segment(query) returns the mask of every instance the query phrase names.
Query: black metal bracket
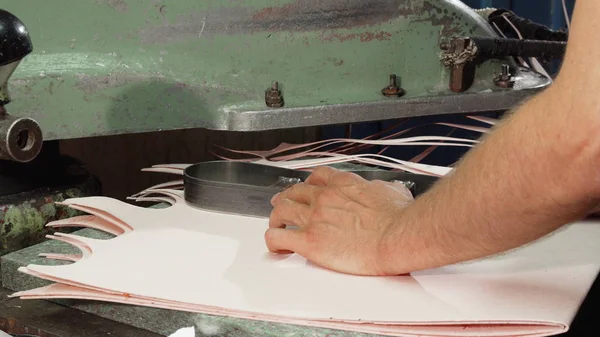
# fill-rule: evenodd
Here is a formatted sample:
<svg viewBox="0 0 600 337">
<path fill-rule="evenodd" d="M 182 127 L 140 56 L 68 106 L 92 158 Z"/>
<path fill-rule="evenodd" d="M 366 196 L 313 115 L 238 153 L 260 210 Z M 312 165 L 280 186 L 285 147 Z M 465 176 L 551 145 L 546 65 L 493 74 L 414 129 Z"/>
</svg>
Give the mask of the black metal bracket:
<svg viewBox="0 0 600 337">
<path fill-rule="evenodd" d="M 476 67 L 487 60 L 496 59 L 503 59 L 509 57 L 538 58 L 545 60 L 563 58 L 566 48 L 566 42 L 561 41 L 527 40 L 502 38 L 480 37 L 460 37 L 440 42 L 440 47 L 442 51 L 442 61 L 446 67 L 451 69 L 449 88 L 454 92 L 463 92 L 469 89 L 473 83 L 475 76 L 475 71 Z"/>
</svg>

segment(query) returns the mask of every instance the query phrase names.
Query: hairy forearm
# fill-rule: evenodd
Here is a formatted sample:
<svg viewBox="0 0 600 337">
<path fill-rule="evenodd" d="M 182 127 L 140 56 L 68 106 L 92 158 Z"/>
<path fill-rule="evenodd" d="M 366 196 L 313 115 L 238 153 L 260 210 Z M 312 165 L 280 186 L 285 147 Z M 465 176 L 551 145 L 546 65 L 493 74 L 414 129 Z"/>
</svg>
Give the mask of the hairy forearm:
<svg viewBox="0 0 600 337">
<path fill-rule="evenodd" d="M 571 104 L 566 99 L 559 103 L 556 94 L 560 88 L 556 87 L 541 94 L 524 105 L 463 158 L 453 173 L 436 184 L 429 192 L 424 194 L 405 210 L 400 220 L 405 224 L 391 230 L 386 239 L 386 258 L 399 273 L 441 266 L 473 259 L 515 248 L 546 235 L 562 225 L 585 216 L 598 204 L 596 174 L 600 148 L 591 131 L 590 123 L 598 123 L 594 120 L 576 120 L 575 114 L 566 107 Z M 409 254 L 411 259 L 402 259 Z"/>
<path fill-rule="evenodd" d="M 600 204 L 600 135 L 600 96 L 597 92 L 600 87 L 600 68 L 595 64 L 600 56 L 600 46 L 596 42 L 600 27 L 597 17 L 600 12 L 600 2 L 595 0 L 577 0 L 569 43 L 560 76 L 550 88 L 517 109 L 466 155 L 450 175 L 442 179 L 431 189 L 403 211 L 398 221 L 404 224 L 390 228 L 381 246 L 381 256 L 390 272 L 405 272 L 441 266 L 478 258 L 515 248 L 539 238 L 570 222 L 583 218 Z"/>
</svg>

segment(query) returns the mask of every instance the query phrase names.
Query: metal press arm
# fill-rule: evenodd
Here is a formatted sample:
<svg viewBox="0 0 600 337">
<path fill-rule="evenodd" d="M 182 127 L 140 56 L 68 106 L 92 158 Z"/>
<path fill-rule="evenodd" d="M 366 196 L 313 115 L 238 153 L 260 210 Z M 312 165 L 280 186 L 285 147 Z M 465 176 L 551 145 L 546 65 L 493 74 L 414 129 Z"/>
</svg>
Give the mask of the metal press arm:
<svg viewBox="0 0 600 337">
<path fill-rule="evenodd" d="M 21 118 L 9 115 L 5 107 L 11 100 L 8 88 L 8 80 L 25 56 L 32 52 L 33 48 L 29 33 L 24 24 L 14 15 L 0 8 L 0 159 L 10 160 L 18 162 L 28 162 L 36 158 L 41 151 L 43 139 L 41 128 L 35 120 L 28 118 Z"/>
</svg>

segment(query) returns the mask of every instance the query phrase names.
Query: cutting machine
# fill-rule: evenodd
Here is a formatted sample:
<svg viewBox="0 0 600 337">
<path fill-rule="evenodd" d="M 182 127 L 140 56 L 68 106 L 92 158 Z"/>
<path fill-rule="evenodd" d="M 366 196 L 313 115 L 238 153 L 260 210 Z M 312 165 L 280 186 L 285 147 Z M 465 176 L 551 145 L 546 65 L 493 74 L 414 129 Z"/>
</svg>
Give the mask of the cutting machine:
<svg viewBox="0 0 600 337">
<path fill-rule="evenodd" d="M 12 104 L 15 115 L 31 117 L 40 124 L 45 140 L 50 140 L 199 127 L 232 131 L 252 131 L 385 120 L 416 116 L 504 110 L 550 82 L 547 78 L 518 66 L 506 57 L 520 50 L 504 48 L 501 53 L 493 53 L 483 39 L 499 37 L 485 18 L 458 1 L 320 1 L 302 0 L 278 2 L 265 0 L 246 1 L 242 3 L 217 1 L 83 1 L 59 0 L 39 11 L 34 0 L 5 1 L 3 6 L 26 23 L 36 51 L 27 57 L 15 73 L 11 86 L 15 100 Z M 507 65 L 515 84 L 507 90 L 493 81 L 502 72 L 502 65 Z M 544 50 L 531 49 L 536 56 L 545 55 Z"/>
<path fill-rule="evenodd" d="M 39 154 L 42 146 L 42 132 L 36 121 L 27 117 L 20 118 L 9 115 L 5 107 L 12 100 L 8 88 L 8 80 L 25 56 L 32 52 L 32 44 L 26 27 L 15 15 L 0 9 L 0 43 L 0 130 L 1 134 L 0 147 L 0 158 L 20 162 L 29 162 Z"/>
<path fill-rule="evenodd" d="M 0 1 L 0 187 L 0 254 L 2 258 L 3 286 L 17 291 L 40 284 L 15 272 L 17 267 L 31 262 L 40 250 L 49 251 L 50 242 L 42 243 L 44 222 L 73 215 L 52 203 L 64 197 L 99 194 L 99 183 L 77 161 L 59 156 L 57 140 L 195 128 L 247 132 L 392 120 L 412 117 L 504 111 L 549 85 L 552 78 L 514 61 L 516 57 L 551 61 L 563 57 L 567 35 L 521 19 L 506 10 L 475 11 L 457 0 L 348 0 L 344 1 L 284 0 L 217 1 L 57 0 L 48 3 L 30 0 Z M 103 304 L 66 303 L 93 314 L 80 323 L 80 330 L 70 333 L 62 314 L 34 319 L 0 298 L 0 330 L 39 336 L 96 336 L 87 326 L 99 327 L 102 315 L 115 329 L 111 335 L 144 336 L 164 335 L 182 326 L 204 320 L 217 325 L 230 336 L 247 336 L 250 330 L 272 336 L 337 334 L 294 327 Z M 72 310 L 46 302 L 23 306 L 30 312 Z M 525 40 L 506 38 L 514 25 L 522 29 Z"/>
</svg>

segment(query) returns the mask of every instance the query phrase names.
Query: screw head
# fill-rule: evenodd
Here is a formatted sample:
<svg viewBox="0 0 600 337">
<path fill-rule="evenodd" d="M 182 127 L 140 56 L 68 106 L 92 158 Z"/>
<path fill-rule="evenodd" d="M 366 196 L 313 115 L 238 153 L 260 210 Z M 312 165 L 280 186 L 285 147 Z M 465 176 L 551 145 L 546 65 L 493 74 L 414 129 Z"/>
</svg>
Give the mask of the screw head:
<svg viewBox="0 0 600 337">
<path fill-rule="evenodd" d="M 495 85 L 501 88 L 511 88 L 514 86 L 515 80 L 513 79 L 511 74 L 509 65 L 505 64 L 503 64 L 501 70 L 501 74 L 494 79 L 494 81 Z"/>
<path fill-rule="evenodd" d="M 283 97 L 280 89 L 279 88 L 279 83 L 276 81 L 274 81 L 269 88 L 265 90 L 265 102 L 268 107 L 283 107 L 284 103 Z"/>
<path fill-rule="evenodd" d="M 400 88 L 397 84 L 397 77 L 394 73 L 389 76 L 390 80 L 390 84 L 386 87 L 381 90 L 381 92 L 384 96 L 389 97 L 399 97 L 404 95 L 405 93 L 404 89 Z"/>
<path fill-rule="evenodd" d="M 444 40 L 440 42 L 439 46 L 442 51 L 449 52 L 453 52 L 453 47 L 450 41 L 448 40 Z"/>
</svg>

